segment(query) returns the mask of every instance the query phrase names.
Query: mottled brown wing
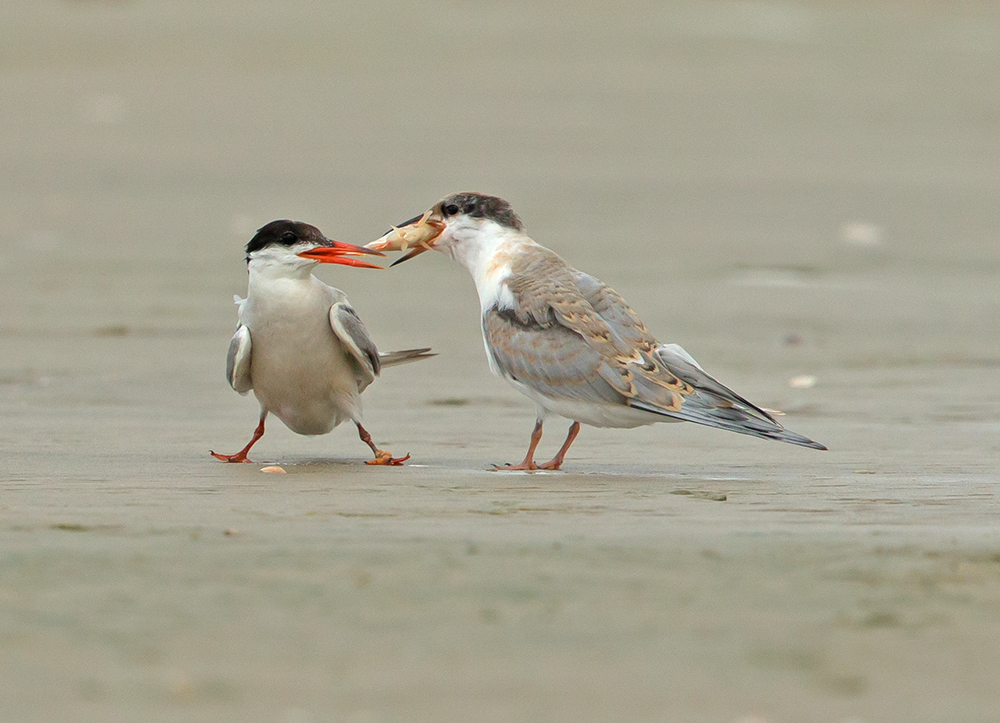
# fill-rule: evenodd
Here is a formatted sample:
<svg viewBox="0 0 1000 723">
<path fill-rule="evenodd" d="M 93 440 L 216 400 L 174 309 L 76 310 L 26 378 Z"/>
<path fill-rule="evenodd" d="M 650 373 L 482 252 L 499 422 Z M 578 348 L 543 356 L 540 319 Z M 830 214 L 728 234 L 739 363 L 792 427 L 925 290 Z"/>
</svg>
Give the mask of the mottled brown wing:
<svg viewBox="0 0 1000 723">
<path fill-rule="evenodd" d="M 577 288 L 581 294 L 591 305 L 597 315 L 601 317 L 615 335 L 627 343 L 630 347 L 643 352 L 650 353 L 654 350 L 658 343 L 635 312 L 615 290 L 597 279 L 581 271 L 575 271 L 575 280 Z"/>
<path fill-rule="evenodd" d="M 629 305 L 612 289 L 591 276 L 572 269 L 553 253 L 539 246 L 516 261 L 506 283 L 515 303 L 510 310 L 491 309 L 484 317 L 484 333 L 497 364 L 504 373 L 549 396 L 620 403 L 652 414 L 824 450 L 823 445 L 782 428 L 772 417 L 711 377 L 678 345 L 659 345 Z"/>
<path fill-rule="evenodd" d="M 554 253 L 541 247 L 533 247 L 531 252 L 515 260 L 506 283 L 514 302 L 512 309 L 495 312 L 507 321 L 506 327 L 484 317 L 484 331 L 490 344 L 490 332 L 498 334 L 497 345 L 506 348 L 505 364 L 520 365 L 520 371 L 538 379 L 554 373 L 561 380 L 558 386 L 545 382 L 551 390 L 568 389 L 579 395 L 582 388 L 590 390 L 589 399 L 629 404 L 632 398 L 641 398 L 649 404 L 669 410 L 681 407 L 681 394 L 690 392 L 689 387 L 662 367 L 651 354 L 656 342 L 635 314 L 614 291 L 594 279 L 571 268 Z M 595 378 L 603 380 L 609 389 L 595 387 Z M 575 386 L 571 374 L 586 374 Z"/>
<path fill-rule="evenodd" d="M 685 398 L 682 410 L 669 416 L 679 419 L 752 436 L 780 441 L 814 449 L 826 450 L 825 446 L 799 434 L 783 428 L 769 413 L 753 404 L 727 387 L 711 376 L 678 344 L 660 345 L 655 352 L 657 359 L 692 387 L 695 392 Z M 633 405 L 642 408 L 640 403 Z"/>
</svg>

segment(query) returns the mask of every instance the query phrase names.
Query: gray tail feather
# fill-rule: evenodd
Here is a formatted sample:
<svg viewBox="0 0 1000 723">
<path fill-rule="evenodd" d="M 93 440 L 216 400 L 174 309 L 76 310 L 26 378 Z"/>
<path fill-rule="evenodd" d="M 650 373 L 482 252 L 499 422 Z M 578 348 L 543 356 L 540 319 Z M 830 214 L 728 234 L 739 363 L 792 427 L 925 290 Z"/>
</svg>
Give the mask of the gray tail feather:
<svg viewBox="0 0 1000 723">
<path fill-rule="evenodd" d="M 404 364 L 436 356 L 436 353 L 431 352 L 431 348 L 420 348 L 383 353 L 379 353 L 379 359 L 383 368 Z"/>
<path fill-rule="evenodd" d="M 678 411 L 662 409 L 633 399 L 629 402 L 631 407 L 659 415 L 765 439 L 770 439 L 819 450 L 827 450 L 827 447 L 806 437 L 785 429 L 764 412 L 751 405 L 754 410 L 760 411 L 764 418 L 754 415 L 733 407 L 705 407 L 701 408 L 686 404 Z"/>
</svg>

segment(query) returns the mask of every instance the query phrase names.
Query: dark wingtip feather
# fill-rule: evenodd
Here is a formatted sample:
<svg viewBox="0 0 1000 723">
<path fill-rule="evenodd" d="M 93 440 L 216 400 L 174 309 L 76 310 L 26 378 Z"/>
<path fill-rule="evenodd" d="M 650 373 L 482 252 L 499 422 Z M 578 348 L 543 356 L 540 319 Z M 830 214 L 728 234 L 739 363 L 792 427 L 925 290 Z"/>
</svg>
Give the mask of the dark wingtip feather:
<svg viewBox="0 0 1000 723">
<path fill-rule="evenodd" d="M 680 410 L 665 409 L 633 399 L 628 404 L 634 408 L 669 418 L 690 422 L 760 438 L 774 440 L 818 450 L 827 450 L 826 446 L 794 432 L 785 429 L 766 415 L 767 419 L 756 417 L 734 407 L 699 409 L 685 404 Z"/>
<path fill-rule="evenodd" d="M 772 438 L 776 440 L 809 448 L 828 452 L 828 448 L 822 444 L 798 434 L 783 429 L 782 432 Z"/>
</svg>

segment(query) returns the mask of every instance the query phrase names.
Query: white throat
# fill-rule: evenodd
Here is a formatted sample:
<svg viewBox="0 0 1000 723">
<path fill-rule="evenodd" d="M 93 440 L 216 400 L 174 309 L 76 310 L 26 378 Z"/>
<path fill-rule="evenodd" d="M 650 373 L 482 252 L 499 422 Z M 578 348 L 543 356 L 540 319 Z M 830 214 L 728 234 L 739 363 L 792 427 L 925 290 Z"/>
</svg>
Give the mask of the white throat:
<svg viewBox="0 0 1000 723">
<path fill-rule="evenodd" d="M 513 299 L 504 282 L 511 273 L 511 262 L 527 246 L 536 244 L 521 232 L 498 224 L 494 221 L 461 216 L 449 222 L 448 227 L 440 240 L 434 244 L 434 248 L 448 255 L 469 270 L 474 280 L 483 311 L 496 304 L 505 307 L 512 306 Z"/>
<path fill-rule="evenodd" d="M 307 279 L 318 262 L 297 256 L 295 251 L 300 249 L 278 246 L 270 246 L 253 252 L 249 257 L 248 269 L 251 286 L 260 281 L 264 282 L 282 279 L 291 280 L 298 279 L 302 280 Z"/>
</svg>

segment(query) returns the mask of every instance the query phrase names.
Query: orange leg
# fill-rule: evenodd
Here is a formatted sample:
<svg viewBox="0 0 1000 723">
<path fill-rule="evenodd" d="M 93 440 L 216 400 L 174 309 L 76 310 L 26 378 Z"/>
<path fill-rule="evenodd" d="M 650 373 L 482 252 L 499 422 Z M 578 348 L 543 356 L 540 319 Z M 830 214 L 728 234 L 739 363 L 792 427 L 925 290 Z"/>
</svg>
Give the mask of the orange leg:
<svg viewBox="0 0 1000 723">
<path fill-rule="evenodd" d="M 533 458 L 534 453 L 542 437 L 542 419 L 537 419 L 531 437 L 531 439 L 527 453 L 524 459 L 520 464 L 515 465 L 505 464 L 503 467 L 494 465 L 494 469 L 503 470 L 509 470 L 532 471 L 537 470 L 538 466 L 534 463 Z"/>
<path fill-rule="evenodd" d="M 361 424 L 356 422 L 360 439 L 368 445 L 375 455 L 375 459 L 367 461 L 365 464 L 370 465 L 376 465 L 399 466 L 411 457 L 408 453 L 405 457 L 397 458 L 393 458 L 390 452 L 383 450 L 377 448 L 368 432 Z"/>
<path fill-rule="evenodd" d="M 563 462 L 565 456 L 580 430 L 581 426 L 579 422 L 574 421 L 570 427 L 565 441 L 556 456 L 551 460 L 543 464 L 539 465 L 538 469 L 553 470 L 558 470 Z"/>
<path fill-rule="evenodd" d="M 251 447 L 263 436 L 264 432 L 265 419 L 268 413 L 263 411 L 258 425 L 249 443 L 239 452 L 233 455 L 228 455 L 220 454 L 210 451 L 212 456 L 222 461 L 232 463 L 248 463 L 251 461 L 247 458 L 247 454 Z"/>
</svg>

